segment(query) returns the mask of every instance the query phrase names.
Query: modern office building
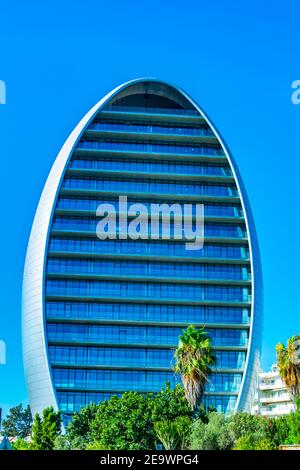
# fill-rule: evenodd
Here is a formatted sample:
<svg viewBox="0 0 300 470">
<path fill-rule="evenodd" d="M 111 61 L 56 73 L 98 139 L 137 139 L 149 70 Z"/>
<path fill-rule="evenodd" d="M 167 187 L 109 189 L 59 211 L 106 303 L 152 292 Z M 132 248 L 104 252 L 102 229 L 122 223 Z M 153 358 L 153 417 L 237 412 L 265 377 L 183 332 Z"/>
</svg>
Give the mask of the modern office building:
<svg viewBox="0 0 300 470">
<path fill-rule="evenodd" d="M 217 365 L 205 390 L 205 403 L 225 412 L 251 409 L 259 362 L 262 310 L 262 280 L 259 252 L 253 219 L 244 187 L 236 165 L 219 133 L 200 107 L 184 92 L 173 85 L 154 79 L 137 79 L 117 87 L 91 109 L 72 132 L 57 156 L 46 183 L 37 209 L 30 237 L 25 266 L 23 290 L 23 339 L 24 361 L 32 411 L 37 412 L 50 405 L 70 414 L 90 402 L 97 402 L 128 390 L 143 392 L 158 391 L 168 381 L 173 385 L 181 379 L 172 372 L 172 358 L 181 330 L 190 324 L 206 326 L 216 352 Z M 169 239 L 113 239 L 101 240 L 96 236 L 97 208 L 102 203 L 110 204 L 118 210 L 119 195 L 127 196 L 128 204 L 142 203 L 148 207 L 152 204 L 203 204 L 205 217 L 205 240 L 202 250 L 187 250 L 184 241 Z"/>
<path fill-rule="evenodd" d="M 277 364 L 273 364 L 270 371 L 266 372 L 260 372 L 258 375 L 257 390 L 255 395 L 255 399 L 252 411 L 253 414 L 258 414 L 269 417 L 277 417 L 287 415 L 296 410 L 292 399 L 283 382 L 278 371 Z"/>
</svg>

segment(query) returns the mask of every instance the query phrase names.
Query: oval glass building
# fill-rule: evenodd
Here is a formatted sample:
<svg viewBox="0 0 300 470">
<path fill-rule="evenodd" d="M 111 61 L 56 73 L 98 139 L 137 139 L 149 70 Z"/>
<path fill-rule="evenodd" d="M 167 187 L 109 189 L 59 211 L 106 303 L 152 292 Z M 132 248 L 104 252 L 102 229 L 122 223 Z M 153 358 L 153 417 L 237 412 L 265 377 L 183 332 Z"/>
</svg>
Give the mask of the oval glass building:
<svg viewBox="0 0 300 470">
<path fill-rule="evenodd" d="M 168 381 L 173 385 L 180 380 L 172 371 L 172 358 L 181 330 L 190 324 L 207 327 L 217 358 L 217 364 L 205 391 L 204 402 L 220 411 L 250 410 L 259 358 L 262 312 L 262 281 L 259 251 L 253 219 L 245 190 L 235 163 L 218 131 L 202 110 L 185 92 L 170 84 L 154 79 L 137 79 L 121 85 L 96 104 L 74 129 L 58 154 L 45 185 L 35 216 L 26 257 L 23 287 L 23 354 L 31 408 L 34 414 L 51 405 L 68 416 L 90 402 L 98 402 L 112 395 L 131 390 L 142 392 L 159 391 Z M 160 231 L 154 239 L 145 237 L 135 240 L 122 236 L 100 240 L 96 234 L 98 205 L 107 204 L 120 216 L 119 196 L 127 197 L 127 204 L 142 204 L 146 207 L 156 204 L 202 204 L 204 208 L 204 246 L 198 250 L 187 250 L 184 241 L 163 238 Z M 177 224 L 174 216 L 170 226 Z"/>
</svg>

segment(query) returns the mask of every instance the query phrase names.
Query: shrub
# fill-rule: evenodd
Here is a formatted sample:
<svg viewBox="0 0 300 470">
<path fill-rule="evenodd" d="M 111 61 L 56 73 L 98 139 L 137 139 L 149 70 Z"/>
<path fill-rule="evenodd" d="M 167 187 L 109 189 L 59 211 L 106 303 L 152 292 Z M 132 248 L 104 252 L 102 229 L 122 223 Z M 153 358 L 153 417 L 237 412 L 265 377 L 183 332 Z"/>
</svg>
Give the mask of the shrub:
<svg viewBox="0 0 300 470">
<path fill-rule="evenodd" d="M 289 431 L 288 436 L 286 440 L 286 443 L 291 444 L 300 444 L 300 394 L 296 400 L 296 410 L 295 412 L 290 414 L 288 418 L 289 427 Z"/>
<path fill-rule="evenodd" d="M 260 439 L 264 439 L 267 429 L 268 421 L 264 418 L 262 416 L 254 415 L 244 412 L 237 412 L 228 418 L 228 426 L 233 436 L 235 443 L 239 439 L 244 436 L 252 435 L 256 435 Z"/>
<path fill-rule="evenodd" d="M 163 445 L 165 450 L 179 449 L 177 450 L 187 449 L 190 443 L 191 419 L 185 416 L 178 416 L 174 421 L 167 420 L 159 421 L 154 424 L 154 431 L 157 437 Z"/>
<path fill-rule="evenodd" d="M 290 420 L 289 416 L 282 416 L 284 417 L 273 418 L 269 419 L 267 425 L 267 430 L 266 435 L 274 444 L 277 448 L 280 444 L 284 444 L 287 441 L 290 429 Z"/>
<path fill-rule="evenodd" d="M 71 437 L 68 433 L 64 435 L 60 435 L 55 439 L 54 444 L 54 450 L 85 450 L 85 448 L 87 444 L 87 439 L 81 436 Z"/>
<path fill-rule="evenodd" d="M 11 443 L 12 449 L 15 450 L 29 450 L 29 444 L 26 442 L 24 438 L 18 438 L 16 441 Z"/>
<path fill-rule="evenodd" d="M 167 383 L 165 388 L 164 388 L 158 393 L 153 397 L 153 405 L 152 418 L 153 422 L 165 420 L 173 420 L 180 416 L 185 416 L 191 418 L 193 417 L 194 413 L 190 407 L 185 397 L 184 390 L 182 386 L 178 384 L 173 388 Z"/>
<path fill-rule="evenodd" d="M 233 435 L 228 426 L 228 421 L 223 414 L 212 412 L 209 416 L 207 424 L 198 419 L 192 424 L 191 443 L 191 449 L 200 450 L 228 450 L 232 448 L 234 444 L 234 440 Z"/>
<path fill-rule="evenodd" d="M 275 450 L 276 447 L 269 438 L 262 438 L 260 437 L 256 434 L 244 434 L 243 436 L 239 437 L 236 443 L 235 451 L 236 450 Z"/>
<path fill-rule="evenodd" d="M 99 441 L 94 441 L 86 445 L 85 450 L 110 450 L 108 449 Z"/>
<path fill-rule="evenodd" d="M 153 399 L 149 399 L 149 396 L 140 394 L 136 392 L 127 392 L 121 397 L 113 396 L 107 401 L 103 402 L 98 406 L 95 418 L 91 424 L 91 439 L 102 443 L 106 449 L 123 450 L 142 450 L 155 449 L 155 439 L 153 427 L 152 416 Z"/>
</svg>

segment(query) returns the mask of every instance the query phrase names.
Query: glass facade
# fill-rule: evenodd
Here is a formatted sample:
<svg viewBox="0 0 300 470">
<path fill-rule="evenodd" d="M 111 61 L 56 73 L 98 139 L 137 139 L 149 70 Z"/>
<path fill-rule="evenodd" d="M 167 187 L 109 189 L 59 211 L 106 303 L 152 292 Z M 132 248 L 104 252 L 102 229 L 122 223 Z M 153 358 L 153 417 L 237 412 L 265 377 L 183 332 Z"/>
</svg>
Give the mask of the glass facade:
<svg viewBox="0 0 300 470">
<path fill-rule="evenodd" d="M 181 381 L 173 372 L 173 356 L 181 330 L 190 324 L 206 325 L 218 361 L 205 388 L 204 402 L 226 413 L 236 409 L 243 386 L 249 353 L 253 310 L 253 278 L 250 240 L 245 211 L 235 173 L 219 138 L 207 120 L 181 92 L 159 82 L 150 86 L 152 91 L 146 94 L 144 82 L 138 87 L 131 85 L 107 100 L 86 122 L 65 162 L 57 187 L 48 228 L 43 271 L 43 317 L 45 321 L 45 338 L 51 381 L 57 406 L 66 414 L 71 414 L 90 402 L 98 402 L 126 391 L 157 392 L 169 381 L 172 386 Z M 157 239 L 113 239 L 101 240 L 96 237 L 97 208 L 101 203 L 112 204 L 118 213 L 118 195 L 128 195 L 128 203 L 142 203 L 148 208 L 153 204 L 204 204 L 204 246 L 200 251 L 186 250 L 185 240 L 163 239 L 159 226 Z M 175 222 L 171 219 L 171 234 Z"/>
<path fill-rule="evenodd" d="M 86 211 L 90 212 L 94 215 L 98 206 L 103 203 L 109 203 L 115 205 L 118 199 L 108 196 L 104 198 L 93 196 L 85 196 L 81 195 L 74 195 L 70 196 L 60 195 L 57 201 L 57 213 L 76 211 Z M 219 217 L 232 218 L 236 219 L 239 218 L 243 219 L 243 212 L 241 206 L 237 204 L 228 204 L 216 203 L 209 201 L 207 201 L 204 207 L 204 212 L 206 217 Z M 154 199 L 150 197 L 142 201 L 147 208 L 152 203 L 156 203 L 160 204 L 166 201 L 158 198 Z M 175 203 L 184 204 L 185 201 L 181 200 L 176 200 L 168 198 L 168 202 L 170 205 Z M 131 197 L 127 199 L 129 204 L 133 203 L 140 202 L 140 199 Z"/>
<path fill-rule="evenodd" d="M 96 170 L 103 173 L 106 171 L 116 172 L 120 171 L 129 172 L 133 172 L 161 174 L 167 174 L 172 173 L 178 175 L 184 174 L 210 176 L 217 175 L 227 177 L 232 177 L 231 169 L 221 164 L 217 164 L 182 162 L 178 162 L 170 160 L 163 161 L 157 160 L 158 161 L 132 158 L 129 161 L 124 158 L 106 158 L 92 159 L 94 158 L 85 159 L 81 157 L 76 157 L 69 165 L 70 173 L 76 173 L 76 170 Z"/>
<path fill-rule="evenodd" d="M 68 236 L 58 236 L 54 235 L 50 238 L 49 247 L 49 252 L 64 253 L 72 252 L 80 254 L 86 253 L 88 255 L 103 255 L 107 254 L 122 255 L 126 252 L 132 255 L 149 256 L 171 257 L 190 258 L 205 258 L 213 260 L 217 259 L 226 260 L 245 260 L 249 261 L 249 249 L 244 243 L 238 244 L 234 244 L 224 243 L 220 244 L 207 242 L 197 254 L 192 250 L 186 250 L 185 244 L 175 241 L 171 244 L 164 241 L 140 240 L 104 240 L 100 245 L 98 240 L 94 238 Z"/>
</svg>

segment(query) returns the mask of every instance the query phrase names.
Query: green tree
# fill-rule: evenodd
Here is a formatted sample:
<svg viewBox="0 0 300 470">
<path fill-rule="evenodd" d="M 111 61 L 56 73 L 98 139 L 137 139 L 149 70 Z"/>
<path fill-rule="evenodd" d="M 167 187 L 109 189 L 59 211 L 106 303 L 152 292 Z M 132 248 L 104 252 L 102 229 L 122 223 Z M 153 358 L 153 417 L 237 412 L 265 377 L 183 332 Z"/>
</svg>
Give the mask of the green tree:
<svg viewBox="0 0 300 470">
<path fill-rule="evenodd" d="M 275 449 L 277 445 L 273 440 L 270 426 L 270 420 L 264 417 L 258 415 L 254 415 L 244 412 L 238 412 L 228 418 L 228 428 L 233 437 L 234 443 L 234 448 L 237 450 L 270 450 Z"/>
<path fill-rule="evenodd" d="M 157 395 L 151 393 L 140 395 L 134 392 L 126 393 L 120 398 L 114 396 L 109 400 L 96 405 L 90 404 L 75 413 L 67 429 L 66 435 L 58 437 L 55 442 L 55 449 L 84 449 L 93 445 L 103 447 L 107 449 L 138 449 L 143 448 L 147 449 L 154 448 L 156 439 L 153 427 L 155 422 L 165 420 L 172 421 L 179 417 L 193 418 L 194 413 L 186 400 L 183 387 L 179 384 L 172 389 L 168 383 Z"/>
<path fill-rule="evenodd" d="M 94 441 L 91 443 L 86 444 L 85 450 L 108 450 L 101 442 L 97 441 Z"/>
<path fill-rule="evenodd" d="M 87 439 L 80 436 L 76 437 L 70 437 L 70 436 L 67 432 L 66 434 L 57 436 L 54 441 L 54 450 L 85 450 L 86 446 L 89 441 Z"/>
<path fill-rule="evenodd" d="M 32 450 L 53 450 L 54 448 L 56 438 L 58 437 L 61 431 L 61 416 L 60 412 L 55 412 L 52 406 L 43 410 L 42 418 L 36 413 L 33 424 L 32 429 L 30 448 Z"/>
<path fill-rule="evenodd" d="M 276 347 L 277 361 L 279 373 L 281 377 L 292 397 L 295 401 L 300 391 L 300 375 L 299 352 L 300 346 L 296 346 L 300 340 L 300 335 L 294 336 L 288 339 L 286 347 L 283 343 L 278 343 Z"/>
<path fill-rule="evenodd" d="M 152 416 L 153 398 L 151 394 L 140 394 L 136 392 L 126 392 L 121 397 L 113 396 L 107 401 L 102 402 L 98 407 L 95 418 L 91 424 L 91 440 L 100 442 L 106 449 L 121 450 L 146 450 L 155 449 L 155 439 Z"/>
<path fill-rule="evenodd" d="M 178 384 L 173 388 L 171 388 L 168 382 L 165 387 L 153 397 L 151 395 L 151 401 L 153 402 L 152 413 L 152 418 L 153 422 L 162 421 L 166 420 L 171 421 L 175 419 L 180 416 L 186 416 L 192 419 L 194 412 L 190 407 L 185 397 L 185 393 L 182 385 Z"/>
<path fill-rule="evenodd" d="M 300 444 L 300 395 L 299 395 L 296 400 L 296 411 L 288 416 L 289 430 L 288 436 L 285 443 L 290 444 Z"/>
<path fill-rule="evenodd" d="M 239 438 L 249 434 L 253 435 L 257 435 L 257 439 L 264 438 L 266 433 L 268 421 L 263 417 L 258 415 L 254 415 L 244 412 L 237 412 L 228 418 L 228 426 L 233 435 L 235 441 L 237 441 Z"/>
<path fill-rule="evenodd" d="M 192 424 L 191 441 L 191 449 L 196 450 L 228 450 L 232 448 L 234 444 L 234 437 L 228 425 L 228 421 L 224 414 L 212 412 L 208 416 L 208 422 L 206 423 L 199 419 L 198 419 Z"/>
<path fill-rule="evenodd" d="M 164 420 L 154 423 L 154 431 L 156 436 L 163 445 L 165 450 L 174 450 L 172 449 L 182 450 L 187 449 L 190 443 L 190 437 L 191 419 L 186 416 L 180 416 L 173 420 Z"/>
<path fill-rule="evenodd" d="M 77 438 L 81 438 L 82 442 L 83 443 L 89 439 L 89 434 L 91 429 L 91 425 L 95 418 L 98 409 L 98 405 L 92 403 L 92 404 L 87 405 L 78 412 L 74 414 L 70 423 L 69 424 L 67 429 L 70 440 L 72 440 L 74 445 Z M 79 443 L 77 440 L 77 444 Z"/>
<path fill-rule="evenodd" d="M 216 408 L 215 410 L 214 406 L 210 405 L 207 407 L 202 403 L 198 410 L 197 411 L 197 418 L 201 420 L 201 421 L 206 424 L 210 421 L 209 420 L 210 413 L 215 412 L 216 412 Z"/>
<path fill-rule="evenodd" d="M 267 423 L 267 431 L 266 435 L 271 442 L 277 447 L 282 444 L 286 443 L 289 435 L 290 429 L 290 420 L 289 416 L 281 416 L 283 417 L 270 418 Z"/>
<path fill-rule="evenodd" d="M 236 445 L 235 450 L 274 450 L 277 448 L 276 447 L 272 441 L 268 438 L 264 437 L 264 438 L 260 437 L 260 439 L 257 435 L 245 434 L 238 439 Z"/>
<path fill-rule="evenodd" d="M 42 419 L 38 413 L 36 413 L 34 419 L 32 427 L 31 441 L 30 445 L 30 449 L 33 450 L 44 450 L 43 433 L 43 426 Z"/>
<path fill-rule="evenodd" d="M 175 424 L 178 437 L 177 446 L 179 450 L 184 450 L 188 449 L 190 445 L 191 435 L 191 430 L 192 420 L 186 416 L 180 416 L 175 419 Z"/>
<path fill-rule="evenodd" d="M 215 365 L 216 361 L 216 358 L 213 352 L 210 339 L 204 327 L 199 329 L 198 329 L 191 325 L 185 330 L 183 330 L 179 338 L 179 343 L 174 356 L 175 360 L 174 372 L 181 374 L 182 381 L 184 386 L 185 394 L 187 400 L 191 408 L 195 409 L 202 397 L 205 384 L 209 379 L 211 372 L 211 367 Z"/>
<path fill-rule="evenodd" d="M 177 441 L 177 437 L 176 428 L 174 422 L 174 421 L 167 420 L 164 420 L 154 423 L 154 431 L 157 438 L 162 444 L 165 450 L 169 450 L 176 449 Z"/>
<path fill-rule="evenodd" d="M 16 441 L 11 443 L 13 451 L 14 450 L 29 450 L 29 445 L 25 440 L 24 438 L 18 438 Z"/>
<path fill-rule="evenodd" d="M 32 417 L 29 405 L 23 409 L 23 404 L 19 404 L 19 405 L 10 409 L 8 414 L 6 418 L 2 422 L 2 435 L 6 434 L 9 436 L 15 436 L 20 438 L 24 438 L 30 435 L 31 431 L 32 421 Z"/>
</svg>

